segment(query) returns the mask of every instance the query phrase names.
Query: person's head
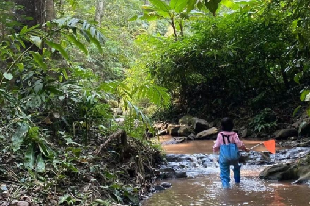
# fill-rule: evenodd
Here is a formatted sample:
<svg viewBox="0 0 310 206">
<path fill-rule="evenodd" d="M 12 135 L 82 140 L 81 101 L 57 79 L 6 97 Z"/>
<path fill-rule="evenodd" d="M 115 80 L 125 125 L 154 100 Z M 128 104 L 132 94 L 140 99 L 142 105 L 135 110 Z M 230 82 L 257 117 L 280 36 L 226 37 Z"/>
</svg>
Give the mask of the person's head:
<svg viewBox="0 0 310 206">
<path fill-rule="evenodd" d="M 229 132 L 233 130 L 234 125 L 232 119 L 228 118 L 230 117 L 226 117 L 222 119 L 221 123 L 221 127 L 222 131 L 227 131 Z"/>
</svg>

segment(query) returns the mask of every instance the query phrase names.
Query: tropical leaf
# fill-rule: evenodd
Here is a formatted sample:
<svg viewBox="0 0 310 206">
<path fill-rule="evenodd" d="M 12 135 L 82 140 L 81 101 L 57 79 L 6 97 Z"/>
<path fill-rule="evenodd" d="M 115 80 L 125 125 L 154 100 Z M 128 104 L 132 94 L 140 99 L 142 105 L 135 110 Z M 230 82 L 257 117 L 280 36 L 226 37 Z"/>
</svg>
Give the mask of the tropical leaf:
<svg viewBox="0 0 310 206">
<path fill-rule="evenodd" d="M 41 67 L 42 67 L 43 70 L 47 70 L 47 65 L 44 63 L 43 58 L 38 52 L 31 52 L 32 55 L 36 63 Z"/>
<path fill-rule="evenodd" d="M 301 93 L 300 98 L 301 101 L 307 101 L 307 98 L 305 98 L 309 95 L 310 91 L 310 90 L 306 89 L 307 90 L 303 90 Z"/>
<path fill-rule="evenodd" d="M 50 41 L 46 41 L 47 45 L 56 50 L 59 51 L 66 60 L 69 60 L 69 56 L 67 52 L 65 50 L 61 45 L 61 44 L 54 43 Z"/>
<path fill-rule="evenodd" d="M 15 133 L 13 134 L 12 139 L 12 148 L 14 152 L 18 151 L 20 148 L 29 129 L 29 125 L 26 123 L 22 123 L 17 129 Z"/>
<path fill-rule="evenodd" d="M 215 16 L 216 14 L 217 9 L 219 8 L 219 2 L 220 4 L 221 0 L 205 0 L 205 5 L 210 12 Z"/>
<path fill-rule="evenodd" d="M 87 55 L 88 55 L 88 51 L 84 44 L 77 40 L 77 38 L 73 35 L 67 35 L 67 37 L 71 43 L 72 43 L 77 46 L 77 47 Z"/>
<path fill-rule="evenodd" d="M 153 6 L 158 10 L 156 11 L 160 11 L 169 12 L 170 8 L 171 9 L 168 4 L 167 5 L 164 1 L 158 0 L 149 0 Z"/>
<path fill-rule="evenodd" d="M 171 0 L 170 5 L 170 7 L 176 11 L 178 13 L 182 12 L 188 5 L 189 1 L 190 0 Z"/>
<path fill-rule="evenodd" d="M 192 11 L 195 7 L 195 3 L 196 5 L 197 0 L 188 0 L 187 12 L 188 12 Z"/>
<path fill-rule="evenodd" d="M 42 80 L 37 80 L 34 85 L 34 91 L 37 93 L 43 89 L 43 85 Z"/>
<path fill-rule="evenodd" d="M 30 38 L 31 42 L 37 46 L 39 48 L 41 48 L 42 43 L 42 39 L 40 37 L 36 36 L 31 36 Z"/>
<path fill-rule="evenodd" d="M 28 147 L 28 148 L 24 156 L 25 157 L 24 162 L 25 160 L 24 165 L 26 168 L 31 170 L 34 169 L 35 163 L 35 159 L 34 148 L 32 144 Z"/>
<path fill-rule="evenodd" d="M 39 154 L 37 158 L 36 169 L 37 172 L 45 172 L 45 163 L 43 159 L 42 154 Z"/>
<path fill-rule="evenodd" d="M 13 75 L 10 73 L 5 72 L 3 75 L 4 78 L 8 80 L 12 80 L 13 79 Z"/>
</svg>

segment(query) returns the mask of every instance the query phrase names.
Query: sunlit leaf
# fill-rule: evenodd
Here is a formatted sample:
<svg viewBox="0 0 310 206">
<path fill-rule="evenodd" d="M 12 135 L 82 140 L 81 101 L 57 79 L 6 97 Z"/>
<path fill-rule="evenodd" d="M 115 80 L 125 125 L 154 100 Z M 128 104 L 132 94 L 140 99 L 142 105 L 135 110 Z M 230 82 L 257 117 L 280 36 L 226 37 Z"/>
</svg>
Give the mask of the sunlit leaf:
<svg viewBox="0 0 310 206">
<path fill-rule="evenodd" d="M 37 158 L 37 161 L 36 168 L 35 168 L 37 172 L 45 172 L 45 163 L 43 159 L 42 154 L 39 154 Z"/>
<path fill-rule="evenodd" d="M 10 73 L 5 72 L 3 75 L 5 79 L 10 80 L 14 79 L 13 78 L 13 75 Z"/>
<path fill-rule="evenodd" d="M 41 48 L 42 43 L 42 39 L 40 37 L 36 36 L 31 36 L 30 38 L 31 42 L 37 46 L 39 48 Z"/>
<path fill-rule="evenodd" d="M 169 12 L 170 8 L 171 9 L 168 4 L 161 0 L 149 0 L 154 7 L 158 10 L 160 11 L 160 10 L 162 11 Z"/>
<path fill-rule="evenodd" d="M 310 92 L 310 90 L 306 89 L 307 90 L 303 90 L 300 96 L 300 100 L 303 101 L 307 101 L 306 98 L 309 94 Z"/>
</svg>

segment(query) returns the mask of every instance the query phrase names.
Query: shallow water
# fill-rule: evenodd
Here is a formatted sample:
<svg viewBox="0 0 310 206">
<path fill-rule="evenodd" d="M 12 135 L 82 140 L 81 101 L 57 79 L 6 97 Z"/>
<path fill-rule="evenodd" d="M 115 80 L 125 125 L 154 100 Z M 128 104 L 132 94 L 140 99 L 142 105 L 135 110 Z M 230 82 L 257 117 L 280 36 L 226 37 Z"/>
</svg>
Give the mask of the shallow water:
<svg viewBox="0 0 310 206">
<path fill-rule="evenodd" d="M 288 205 L 295 206 L 299 206 L 310 205 L 310 189 L 308 185 L 293 185 L 288 182 L 284 183 L 270 182 L 259 180 L 254 172 L 251 176 L 243 176 L 240 185 L 231 184 L 231 189 L 221 189 L 221 182 L 218 175 L 213 174 L 205 177 L 200 177 L 192 179 L 186 179 L 170 180 L 173 187 L 162 192 L 156 193 L 148 200 L 141 205 L 146 206 L 188 206 L 231 205 L 235 206 L 239 205 L 262 206 L 284 206 Z"/>
<path fill-rule="evenodd" d="M 266 181 L 258 179 L 259 173 L 268 165 L 243 165 L 241 168 L 241 182 L 238 186 L 231 182 L 231 189 L 226 190 L 222 189 L 221 182 L 219 176 L 220 168 L 211 167 L 207 166 L 204 176 L 196 176 L 195 178 L 173 179 L 167 181 L 172 183 L 172 187 L 166 190 L 154 194 L 147 200 L 142 203 L 142 206 L 207 206 L 228 205 L 236 206 L 240 205 L 259 206 L 299 206 L 310 205 L 310 189 L 309 185 L 294 185 L 289 182 L 282 182 Z M 212 147 L 215 140 L 204 140 L 200 141 L 190 141 L 185 143 L 162 146 L 167 154 L 195 154 L 199 153 L 206 154 L 212 154 Z M 263 141 L 249 141 L 245 140 L 244 143 L 249 148 Z M 261 152 L 266 150 L 263 145 L 255 148 L 254 151 Z M 187 173 L 190 174 L 192 169 L 198 174 L 197 168 L 187 168 Z M 169 140 L 172 137 L 166 136 L 161 138 L 161 142 Z M 197 155 L 190 155 L 192 159 L 197 161 Z M 184 156 L 185 165 L 188 158 Z M 169 164 L 177 166 L 178 162 Z M 233 180 L 232 173 L 231 171 L 231 179 Z"/>
</svg>

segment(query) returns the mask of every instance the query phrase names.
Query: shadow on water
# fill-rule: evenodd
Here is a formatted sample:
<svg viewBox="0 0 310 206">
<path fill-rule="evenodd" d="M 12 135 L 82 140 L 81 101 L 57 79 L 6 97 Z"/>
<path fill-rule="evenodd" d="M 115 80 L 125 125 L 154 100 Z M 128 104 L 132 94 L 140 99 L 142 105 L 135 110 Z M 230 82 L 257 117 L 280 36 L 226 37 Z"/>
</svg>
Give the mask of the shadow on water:
<svg viewBox="0 0 310 206">
<path fill-rule="evenodd" d="M 192 179 L 173 180 L 169 181 L 173 186 L 165 191 L 154 194 L 151 198 L 144 203 L 143 206 L 192 206 L 225 205 L 232 205 L 236 206 L 239 205 L 262 206 L 285 206 L 287 205 L 298 206 L 310 205 L 310 189 L 308 185 L 293 185 L 289 183 L 282 183 L 262 181 L 253 176 L 247 176 L 242 178 L 242 182 L 238 185 L 232 184 L 231 189 L 221 189 L 221 182 L 218 175 L 211 175 L 206 177 L 200 177 Z"/>
</svg>

